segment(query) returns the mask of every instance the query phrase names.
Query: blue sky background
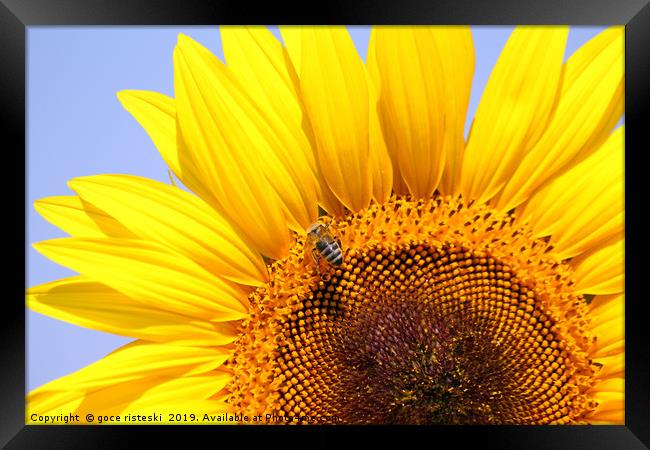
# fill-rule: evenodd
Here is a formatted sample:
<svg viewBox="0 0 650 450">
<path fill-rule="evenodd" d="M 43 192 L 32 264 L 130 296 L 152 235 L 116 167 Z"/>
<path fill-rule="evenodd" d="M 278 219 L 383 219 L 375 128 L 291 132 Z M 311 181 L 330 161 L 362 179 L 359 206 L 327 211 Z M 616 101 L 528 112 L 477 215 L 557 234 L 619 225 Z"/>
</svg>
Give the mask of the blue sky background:
<svg viewBox="0 0 650 450">
<path fill-rule="evenodd" d="M 217 27 L 29 27 L 27 34 L 27 199 L 26 285 L 31 286 L 76 274 L 44 258 L 31 247 L 32 243 L 66 235 L 37 215 L 32 202 L 43 197 L 72 194 L 65 182 L 78 176 L 106 173 L 134 174 L 169 183 L 166 165 L 143 129 L 122 107 L 114 94 L 123 89 L 153 90 L 173 96 L 173 69 L 172 54 L 177 37 L 181 32 L 197 40 L 223 59 L 219 33 Z M 99 359 L 132 339 L 70 325 L 27 310 L 26 345 L 27 389 L 31 390 L 51 380 L 77 370 Z M 482 26 L 472 28 L 476 57 L 476 65 L 466 129 L 467 131 L 492 68 L 513 27 Z M 604 28 L 600 27 L 573 27 L 570 31 L 565 58 Z M 359 54 L 365 59 L 370 29 L 364 25 L 349 28 Z M 280 38 L 277 27 L 271 30 Z"/>
</svg>

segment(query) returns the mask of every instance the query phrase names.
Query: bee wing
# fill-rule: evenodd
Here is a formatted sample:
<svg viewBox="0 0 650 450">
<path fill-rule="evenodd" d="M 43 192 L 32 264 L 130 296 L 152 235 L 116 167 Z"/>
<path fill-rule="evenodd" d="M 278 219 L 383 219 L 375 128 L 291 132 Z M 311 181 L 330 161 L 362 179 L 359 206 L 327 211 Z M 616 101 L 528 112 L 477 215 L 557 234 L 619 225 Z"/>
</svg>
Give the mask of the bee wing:
<svg viewBox="0 0 650 450">
<path fill-rule="evenodd" d="M 308 235 L 305 240 L 303 247 L 303 254 L 302 263 L 303 267 L 309 266 L 310 260 L 314 260 L 313 252 L 314 248 L 314 240 Z"/>
</svg>

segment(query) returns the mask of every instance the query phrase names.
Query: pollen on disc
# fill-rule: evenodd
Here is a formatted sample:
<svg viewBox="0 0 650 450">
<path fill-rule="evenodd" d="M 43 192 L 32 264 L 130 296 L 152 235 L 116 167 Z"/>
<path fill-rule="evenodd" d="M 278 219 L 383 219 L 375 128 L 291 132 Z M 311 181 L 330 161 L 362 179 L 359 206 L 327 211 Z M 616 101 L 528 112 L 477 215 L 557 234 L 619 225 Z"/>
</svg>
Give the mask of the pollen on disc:
<svg viewBox="0 0 650 450">
<path fill-rule="evenodd" d="M 527 230 L 514 227 L 510 216 L 498 214 L 485 206 L 466 206 L 460 199 L 438 198 L 428 201 L 393 198 L 390 202 L 332 222 L 331 228 L 340 235 L 346 262 L 324 274 L 317 274 L 302 262 L 304 250 L 299 236 L 290 256 L 272 265 L 270 283 L 251 294 L 252 316 L 242 325 L 242 336 L 228 365 L 235 372 L 229 402 L 235 410 L 287 418 L 309 417 L 316 423 L 386 424 L 524 424 L 577 423 L 596 406 L 588 394 L 597 370 L 586 353 L 593 340 L 587 333 L 586 305 L 572 291 L 569 270 L 553 257 L 547 242 L 533 239 Z"/>
</svg>

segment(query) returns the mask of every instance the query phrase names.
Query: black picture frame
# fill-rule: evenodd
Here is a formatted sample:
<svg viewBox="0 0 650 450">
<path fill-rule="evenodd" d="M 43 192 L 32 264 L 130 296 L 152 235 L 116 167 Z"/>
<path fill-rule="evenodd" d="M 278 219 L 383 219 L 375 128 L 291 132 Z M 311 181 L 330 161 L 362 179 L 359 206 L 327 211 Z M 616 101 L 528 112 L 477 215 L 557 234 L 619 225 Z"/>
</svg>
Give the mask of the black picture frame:
<svg viewBox="0 0 650 450">
<path fill-rule="evenodd" d="M 342 24 L 460 24 L 487 25 L 538 24 L 601 25 L 625 25 L 626 197 L 626 381 L 625 426 L 507 427 L 404 427 L 419 439 L 431 439 L 430 444 L 460 447 L 470 439 L 478 441 L 482 447 L 505 449 L 642 449 L 650 445 L 650 399 L 647 318 L 638 282 L 644 263 L 633 264 L 642 248 L 642 208 L 635 208 L 635 201 L 644 201 L 641 176 L 636 173 L 644 166 L 635 160 L 648 149 L 643 117 L 648 117 L 648 78 L 650 74 L 650 7 L 646 0 L 551 0 L 497 0 L 481 3 L 465 0 L 402 0 L 398 2 L 332 1 L 304 8 L 276 3 L 253 4 L 243 1 L 234 1 L 112 0 L 0 0 L 0 62 L 0 84 L 4 156 L 18 156 L 5 166 L 3 179 L 6 184 L 26 166 L 20 150 L 25 148 L 25 48 L 27 26 L 43 25 L 198 25 L 247 23 Z M 0 445 L 12 449 L 35 448 L 116 448 L 132 443 L 135 436 L 145 433 L 147 439 L 186 442 L 187 436 L 208 432 L 210 445 L 220 446 L 220 439 L 236 437 L 241 445 L 258 433 L 270 434 L 286 442 L 291 440 L 309 446 L 312 433 L 319 433 L 319 442 L 328 442 L 330 437 L 353 430 L 381 438 L 393 436 L 393 427 L 253 427 L 204 427 L 118 426 L 25 426 L 25 325 L 24 288 L 17 280 L 25 278 L 25 268 L 11 259 L 6 269 L 9 291 L 4 295 L 0 346 L 2 353 L 0 376 Z M 8 190 L 5 201 L 11 203 L 12 213 L 5 215 L 6 235 L 10 244 L 21 245 L 15 236 L 25 233 L 25 199 Z M 25 255 L 23 246 L 16 253 Z"/>
</svg>

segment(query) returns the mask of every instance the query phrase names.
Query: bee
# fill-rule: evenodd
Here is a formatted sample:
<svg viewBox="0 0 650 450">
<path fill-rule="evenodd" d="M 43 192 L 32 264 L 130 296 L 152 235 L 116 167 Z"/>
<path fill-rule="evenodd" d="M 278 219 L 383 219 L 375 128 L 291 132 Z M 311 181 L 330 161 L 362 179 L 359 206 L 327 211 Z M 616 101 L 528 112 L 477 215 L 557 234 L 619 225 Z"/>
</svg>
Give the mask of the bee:
<svg viewBox="0 0 650 450">
<path fill-rule="evenodd" d="M 329 264 L 335 267 L 341 266 L 343 262 L 343 253 L 340 239 L 332 234 L 329 230 L 330 224 L 324 224 L 320 222 L 316 222 L 307 229 L 306 249 L 311 248 L 312 258 L 318 268 L 321 258 L 325 259 Z"/>
</svg>

